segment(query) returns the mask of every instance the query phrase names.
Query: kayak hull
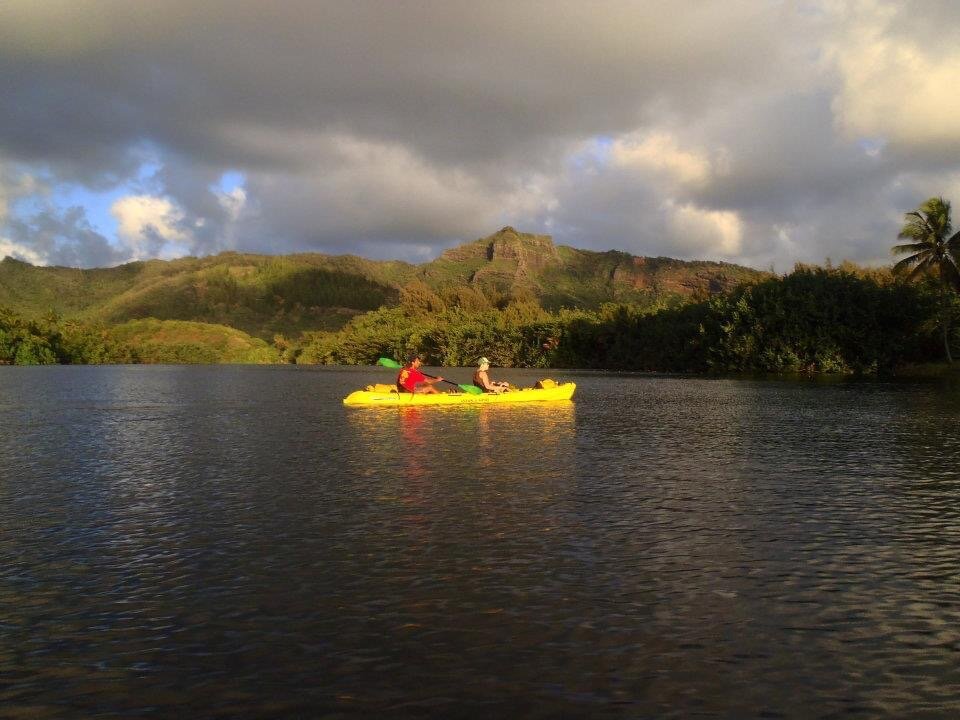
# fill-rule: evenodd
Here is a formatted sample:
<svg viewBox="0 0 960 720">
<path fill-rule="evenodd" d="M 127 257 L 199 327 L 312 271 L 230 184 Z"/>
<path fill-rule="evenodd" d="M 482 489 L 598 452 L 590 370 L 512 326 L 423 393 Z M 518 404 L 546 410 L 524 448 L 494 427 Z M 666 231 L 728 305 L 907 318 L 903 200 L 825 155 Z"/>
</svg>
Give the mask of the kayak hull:
<svg viewBox="0 0 960 720">
<path fill-rule="evenodd" d="M 501 394 L 487 393 L 477 395 L 462 393 L 412 394 L 408 393 L 356 391 L 347 396 L 342 402 L 349 406 L 386 406 L 397 407 L 413 405 L 464 405 L 511 404 L 529 402 L 559 401 L 571 399 L 576 388 L 576 383 L 564 383 L 553 388 L 537 389 L 525 389 L 506 392 Z"/>
</svg>

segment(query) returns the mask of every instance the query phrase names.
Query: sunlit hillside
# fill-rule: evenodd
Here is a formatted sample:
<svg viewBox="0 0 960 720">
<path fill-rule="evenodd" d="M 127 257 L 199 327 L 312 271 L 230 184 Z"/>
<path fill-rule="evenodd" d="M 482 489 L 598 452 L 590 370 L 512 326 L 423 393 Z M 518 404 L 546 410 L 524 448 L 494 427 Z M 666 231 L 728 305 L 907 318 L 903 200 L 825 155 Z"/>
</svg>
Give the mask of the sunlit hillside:
<svg viewBox="0 0 960 720">
<path fill-rule="evenodd" d="M 150 318 L 193 321 L 228 325 L 264 339 L 279 333 L 297 333 L 306 329 L 335 329 L 355 315 L 396 301 L 399 287 L 415 274 L 414 267 L 400 262 L 375 262 L 351 256 L 332 257 L 316 254 L 273 256 L 224 253 L 212 257 L 131 263 L 113 268 L 85 270 L 59 267 L 36 267 L 7 257 L 0 265 L 0 304 L 32 317 L 52 311 L 65 316 L 114 324 L 133 319 Z"/>
<path fill-rule="evenodd" d="M 492 235 L 445 251 L 436 260 L 417 266 L 397 261 L 374 261 L 358 257 L 315 254 L 272 256 L 227 252 L 215 256 L 167 261 L 153 260 L 100 269 L 38 267 L 6 257 L 0 264 L 0 305 L 31 318 L 54 312 L 64 317 L 113 325 L 136 319 L 182 320 L 228 326 L 270 341 L 276 335 L 296 336 L 305 331 L 340 329 L 355 315 L 398 303 L 406 290 L 422 286 L 436 293 L 443 303 L 454 306 L 502 307 L 513 300 L 534 300 L 545 309 L 574 308 L 594 309 L 609 301 L 645 307 L 712 295 L 768 275 L 745 267 L 716 262 L 688 262 L 664 258 L 644 258 L 617 251 L 596 252 L 555 245 L 549 236 L 526 234 L 507 227 Z"/>
</svg>

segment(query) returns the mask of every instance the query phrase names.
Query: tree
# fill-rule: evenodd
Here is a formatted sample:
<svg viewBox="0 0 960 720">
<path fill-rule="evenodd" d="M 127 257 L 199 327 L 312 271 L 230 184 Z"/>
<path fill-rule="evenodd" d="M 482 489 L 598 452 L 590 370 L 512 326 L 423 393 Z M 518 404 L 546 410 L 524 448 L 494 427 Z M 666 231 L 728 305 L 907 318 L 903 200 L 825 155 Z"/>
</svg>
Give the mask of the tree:
<svg viewBox="0 0 960 720">
<path fill-rule="evenodd" d="M 960 269 L 957 264 L 960 259 L 960 232 L 952 233 L 951 205 L 941 197 L 931 197 L 916 210 L 905 214 L 905 222 L 898 235 L 898 239 L 911 241 L 891 248 L 894 254 L 910 253 L 907 257 L 895 263 L 894 273 L 907 273 L 907 279 L 912 280 L 924 276 L 930 276 L 938 279 L 941 291 L 941 324 L 947 361 L 952 363 L 949 341 L 951 306 L 949 292 L 960 292 Z"/>
<path fill-rule="evenodd" d="M 433 313 L 440 312 L 445 309 L 445 304 L 441 297 L 422 281 L 418 280 L 413 280 L 400 290 L 400 304 L 414 314 Z"/>
</svg>

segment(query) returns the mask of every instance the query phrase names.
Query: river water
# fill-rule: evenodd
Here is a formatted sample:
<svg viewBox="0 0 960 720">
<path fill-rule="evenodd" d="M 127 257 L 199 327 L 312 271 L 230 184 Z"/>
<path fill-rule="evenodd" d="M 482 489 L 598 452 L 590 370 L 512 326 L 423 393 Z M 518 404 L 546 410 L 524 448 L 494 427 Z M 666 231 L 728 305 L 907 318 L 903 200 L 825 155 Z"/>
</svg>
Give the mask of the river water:
<svg viewBox="0 0 960 720">
<path fill-rule="evenodd" d="M 579 383 L 574 402 L 476 408 L 345 408 L 340 400 L 352 389 L 385 379 L 384 371 L 363 368 L 118 366 L 0 369 L 0 717 L 659 718 L 957 717 L 960 709 L 960 387 L 950 383 L 877 383 L 703 379 L 554 371 L 498 371 L 493 376 L 526 385 L 543 375 Z"/>
</svg>

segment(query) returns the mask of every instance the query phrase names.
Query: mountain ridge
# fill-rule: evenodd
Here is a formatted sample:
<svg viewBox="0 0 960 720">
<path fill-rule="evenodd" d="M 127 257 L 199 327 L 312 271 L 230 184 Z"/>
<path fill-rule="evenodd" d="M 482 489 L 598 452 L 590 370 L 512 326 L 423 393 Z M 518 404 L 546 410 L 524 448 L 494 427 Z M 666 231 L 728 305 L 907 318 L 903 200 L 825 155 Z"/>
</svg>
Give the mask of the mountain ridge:
<svg viewBox="0 0 960 720">
<path fill-rule="evenodd" d="M 110 268 L 38 267 L 9 257 L 0 260 L 0 305 L 30 316 L 53 311 L 65 317 L 115 324 L 145 318 L 207 322 L 227 325 L 268 340 L 278 333 L 293 334 L 309 330 L 336 330 L 357 314 L 400 302 L 404 289 L 418 282 L 454 303 L 465 289 L 490 306 L 504 306 L 514 300 L 534 300 L 546 309 L 598 307 L 607 302 L 642 305 L 698 299 L 727 291 L 740 284 L 770 277 L 769 273 L 729 263 L 639 256 L 616 250 L 601 252 L 554 244 L 551 236 L 519 232 L 509 225 L 490 235 L 443 251 L 436 259 L 417 265 L 395 260 L 372 260 L 358 256 L 309 253 L 266 255 L 230 251 L 211 256 L 137 261 Z"/>
</svg>

